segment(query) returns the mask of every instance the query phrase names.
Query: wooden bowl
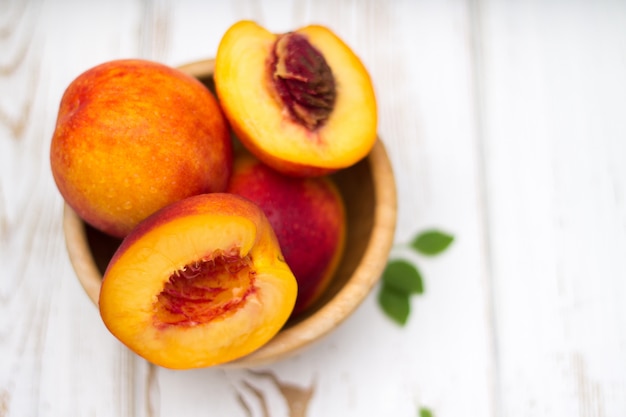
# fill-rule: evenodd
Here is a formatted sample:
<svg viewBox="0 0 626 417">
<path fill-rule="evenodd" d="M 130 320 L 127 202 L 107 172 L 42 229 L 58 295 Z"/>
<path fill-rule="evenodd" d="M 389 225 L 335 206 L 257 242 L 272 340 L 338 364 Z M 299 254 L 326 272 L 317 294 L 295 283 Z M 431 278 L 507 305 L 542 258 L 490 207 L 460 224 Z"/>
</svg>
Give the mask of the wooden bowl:
<svg viewBox="0 0 626 417">
<path fill-rule="evenodd" d="M 379 279 L 386 264 L 393 241 L 396 221 L 396 189 L 391 165 L 382 142 L 378 140 L 369 155 L 358 163 L 333 175 L 346 204 L 347 229 L 346 246 L 341 262 L 330 286 L 315 305 L 296 319 L 290 320 L 280 332 L 264 346 L 251 354 L 222 366 L 229 367 L 249 367 L 271 363 L 289 356 L 321 338 L 334 329 L 356 309 Z M 79 280 L 90 299 L 97 305 L 103 273 L 120 240 L 105 235 L 83 222 L 69 206 L 65 205 L 64 210 L 63 227 L 70 260 Z M 213 90 L 212 77 L 214 66 L 213 60 L 205 60 L 182 66 L 182 70 L 196 77 Z"/>
</svg>

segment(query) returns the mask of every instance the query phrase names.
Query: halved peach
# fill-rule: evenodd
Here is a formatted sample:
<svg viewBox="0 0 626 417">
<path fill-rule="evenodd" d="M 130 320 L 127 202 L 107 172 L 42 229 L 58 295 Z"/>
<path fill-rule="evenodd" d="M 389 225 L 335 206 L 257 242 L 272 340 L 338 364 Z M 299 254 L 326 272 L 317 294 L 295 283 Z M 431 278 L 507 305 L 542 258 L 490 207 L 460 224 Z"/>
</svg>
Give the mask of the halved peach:
<svg viewBox="0 0 626 417">
<path fill-rule="evenodd" d="M 352 165 L 367 155 L 375 143 L 377 135 L 377 109 L 375 93 L 369 74 L 360 60 L 346 44 L 328 28 L 316 24 L 277 36 L 251 21 L 240 21 L 229 28 L 221 40 L 216 57 L 215 78 L 216 91 L 225 114 L 236 134 L 245 146 L 261 160 L 282 173 L 301 176 L 324 175 Z"/>
<path fill-rule="evenodd" d="M 173 369 L 185 369 L 211 366 L 231 361 L 254 351 L 271 339 L 283 326 L 291 314 L 297 294 L 296 280 L 284 260 L 274 233 L 266 217 L 257 205 L 242 197 L 223 193 L 212 193 L 187 198 L 162 209 L 138 225 L 123 241 L 111 260 L 104 276 L 99 298 L 100 313 L 105 324 L 112 334 L 136 353 L 154 364 Z"/>
</svg>

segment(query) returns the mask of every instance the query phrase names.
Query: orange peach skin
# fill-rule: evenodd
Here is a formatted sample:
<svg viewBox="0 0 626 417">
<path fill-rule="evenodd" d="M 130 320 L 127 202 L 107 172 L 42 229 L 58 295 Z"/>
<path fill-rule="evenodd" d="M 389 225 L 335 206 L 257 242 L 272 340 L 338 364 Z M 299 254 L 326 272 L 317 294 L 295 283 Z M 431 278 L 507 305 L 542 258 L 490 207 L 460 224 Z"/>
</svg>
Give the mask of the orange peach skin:
<svg viewBox="0 0 626 417">
<path fill-rule="evenodd" d="M 375 143 L 377 135 L 377 109 L 375 93 L 369 74 L 360 60 L 344 42 L 328 29 L 314 24 L 294 31 L 305 36 L 313 46 L 321 52 L 333 72 L 337 86 L 337 98 L 334 108 L 327 121 L 319 128 L 310 130 L 292 119 L 276 96 L 268 70 L 268 60 L 277 36 L 251 21 L 240 21 L 227 30 L 218 47 L 214 75 L 217 94 L 225 114 L 237 136 L 247 148 L 266 164 L 283 173 L 296 176 L 313 176 L 327 174 L 352 165 L 367 155 Z"/>
<path fill-rule="evenodd" d="M 345 207 L 338 189 L 329 177 L 297 178 L 284 175 L 270 168 L 248 153 L 236 155 L 233 174 L 227 191 L 246 197 L 262 208 L 274 230 L 286 261 L 294 274 L 298 283 L 298 295 L 292 318 L 303 312 L 315 302 L 327 288 L 337 267 L 344 249 L 346 230 Z"/>
<path fill-rule="evenodd" d="M 225 189 L 232 167 L 232 149 L 228 125 L 216 99 L 208 89 L 196 79 L 178 70 L 158 63 L 142 60 L 114 60 L 91 68 L 72 81 L 63 95 L 51 144 L 50 159 L 53 176 L 59 190 L 67 203 L 86 221 L 101 231 L 117 237 L 123 237 L 142 220 L 165 205 L 189 196 L 209 192 L 219 192 Z"/>
<path fill-rule="evenodd" d="M 277 240 L 267 219 L 258 206 L 241 197 L 230 194 L 214 193 L 191 197 L 173 204 L 152 215 L 129 234 L 114 255 L 105 273 L 99 297 L 100 312 L 107 329 L 132 350 L 154 364 L 173 369 L 186 369 L 213 366 L 231 361 L 254 351 L 271 339 L 286 322 L 293 308 L 297 291 L 295 278 L 284 261 Z M 219 263 L 221 255 L 228 256 L 226 269 L 187 278 L 175 289 L 180 296 L 168 304 L 163 303 L 166 288 L 172 289 L 173 277 L 185 267 L 204 260 Z M 182 317 L 179 311 L 186 309 L 194 314 Z M 193 288 L 188 282 L 199 279 L 200 284 Z M 238 260 L 246 260 L 243 265 L 237 268 Z"/>
</svg>

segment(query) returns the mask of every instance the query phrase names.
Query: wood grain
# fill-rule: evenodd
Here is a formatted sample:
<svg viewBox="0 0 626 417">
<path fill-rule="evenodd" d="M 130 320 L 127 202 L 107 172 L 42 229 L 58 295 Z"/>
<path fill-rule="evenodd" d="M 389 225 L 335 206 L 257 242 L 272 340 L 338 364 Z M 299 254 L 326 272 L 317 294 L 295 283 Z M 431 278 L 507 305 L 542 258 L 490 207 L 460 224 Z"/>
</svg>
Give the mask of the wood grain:
<svg viewBox="0 0 626 417">
<path fill-rule="evenodd" d="M 379 311 L 374 293 L 335 332 L 302 353 L 258 371 L 271 372 L 281 383 L 314 388 L 308 403 L 307 416 L 414 416 L 422 405 L 437 415 L 597 417 L 626 415 L 626 139 L 626 6 L 617 0 L 512 3 L 502 0 L 419 1 L 347 0 L 298 1 L 242 0 L 227 2 L 114 0 L 105 2 L 7 0 L 0 3 L 0 211 L 0 416 L 149 416 L 264 415 L 290 416 L 288 403 L 271 379 L 236 369 L 174 372 L 152 367 L 128 352 L 104 329 L 71 268 L 63 239 L 62 202 L 49 172 L 47 152 L 61 94 L 68 83 L 82 71 L 105 60 L 133 56 L 156 59 L 175 66 L 214 56 L 221 35 L 235 19 L 254 19 L 278 32 L 313 22 L 329 25 L 362 57 L 375 82 L 379 108 L 379 133 L 387 149 L 397 182 L 398 204 L 397 243 L 407 242 L 416 232 L 435 225 L 455 234 L 455 243 L 439 258 L 415 257 L 425 280 L 426 293 L 414 301 L 408 326 L 399 329 Z"/>
<path fill-rule="evenodd" d="M 618 375 L 626 375 L 626 315 L 619 301 L 625 298 L 626 242 L 623 194 L 626 190 L 626 172 L 617 160 L 626 156 L 625 81 L 623 76 L 626 6 L 616 3 L 574 3 L 558 7 L 535 4 L 504 8 L 487 1 L 483 6 L 484 145 L 489 201 L 489 224 L 499 360 L 501 414 L 509 416 L 537 415 L 616 416 L 626 413 L 626 384 Z"/>
</svg>

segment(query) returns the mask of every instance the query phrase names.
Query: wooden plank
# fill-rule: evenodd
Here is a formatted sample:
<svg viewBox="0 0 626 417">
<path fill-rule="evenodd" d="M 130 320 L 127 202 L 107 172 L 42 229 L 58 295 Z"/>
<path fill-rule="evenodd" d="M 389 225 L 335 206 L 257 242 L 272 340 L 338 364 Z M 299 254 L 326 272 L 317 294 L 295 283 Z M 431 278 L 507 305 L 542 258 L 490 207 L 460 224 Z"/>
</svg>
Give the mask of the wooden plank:
<svg viewBox="0 0 626 417">
<path fill-rule="evenodd" d="M 626 7 L 620 2 L 530 2 L 514 5 L 510 2 L 480 1 L 483 103 L 482 111 L 484 150 L 488 197 L 489 230 L 495 301 L 500 406 L 498 414 L 509 416 L 626 416 L 626 309 L 622 300 L 626 297 L 626 239 L 625 216 L 626 172 L 623 162 L 626 151 L 626 63 L 623 50 L 626 39 Z"/>
</svg>

